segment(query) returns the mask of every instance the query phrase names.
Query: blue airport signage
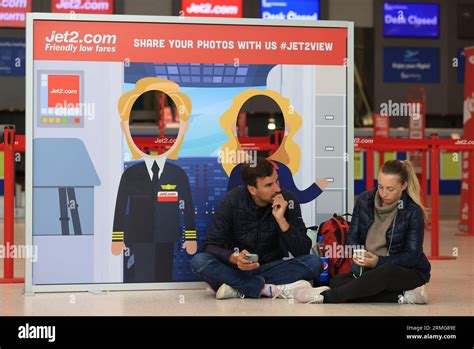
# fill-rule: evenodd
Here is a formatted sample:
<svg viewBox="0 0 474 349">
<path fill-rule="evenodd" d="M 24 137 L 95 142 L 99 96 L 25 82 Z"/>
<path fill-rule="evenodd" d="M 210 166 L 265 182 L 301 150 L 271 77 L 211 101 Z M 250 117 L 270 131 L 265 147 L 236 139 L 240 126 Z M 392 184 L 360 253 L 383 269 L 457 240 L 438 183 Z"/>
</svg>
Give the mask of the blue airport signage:
<svg viewBox="0 0 474 349">
<path fill-rule="evenodd" d="M 440 83 L 440 53 L 439 48 L 424 48 L 402 47 L 384 47 L 384 69 L 383 74 L 385 82 L 418 83 Z"/>
<path fill-rule="evenodd" d="M 266 19 L 310 20 L 319 20 L 320 16 L 320 0 L 261 0 L 261 18 Z"/>
<path fill-rule="evenodd" d="M 384 36 L 389 37 L 411 37 L 434 38 L 439 38 L 439 4 L 435 3 L 399 3 L 385 2 L 383 9 L 383 26 Z"/>
<path fill-rule="evenodd" d="M 464 84 L 465 74 L 465 55 L 464 48 L 458 48 L 457 51 L 457 65 L 458 63 L 457 70 L 457 82 L 460 84 Z"/>
<path fill-rule="evenodd" d="M 21 38 L 0 38 L 0 76 L 25 76 L 25 39 Z"/>
</svg>

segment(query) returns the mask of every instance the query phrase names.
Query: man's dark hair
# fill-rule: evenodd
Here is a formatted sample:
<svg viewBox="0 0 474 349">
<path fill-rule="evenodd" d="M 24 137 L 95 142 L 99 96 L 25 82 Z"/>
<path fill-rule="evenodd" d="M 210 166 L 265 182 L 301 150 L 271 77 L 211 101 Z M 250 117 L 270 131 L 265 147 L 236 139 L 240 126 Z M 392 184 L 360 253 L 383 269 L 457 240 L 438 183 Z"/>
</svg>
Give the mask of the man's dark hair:
<svg viewBox="0 0 474 349">
<path fill-rule="evenodd" d="M 257 178 L 262 178 L 267 177 L 273 175 L 274 167 L 271 162 L 262 157 L 257 157 L 256 163 L 246 163 L 241 167 L 241 171 L 242 179 L 245 185 L 249 185 L 255 187 L 257 186 Z"/>
</svg>

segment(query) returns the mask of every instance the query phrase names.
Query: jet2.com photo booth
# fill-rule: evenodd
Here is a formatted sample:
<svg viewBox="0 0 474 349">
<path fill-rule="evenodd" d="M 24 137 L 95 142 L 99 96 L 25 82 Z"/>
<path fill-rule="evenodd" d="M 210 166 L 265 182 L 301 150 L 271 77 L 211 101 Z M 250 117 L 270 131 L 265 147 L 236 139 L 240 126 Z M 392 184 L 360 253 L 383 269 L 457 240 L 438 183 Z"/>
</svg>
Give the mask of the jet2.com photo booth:
<svg viewBox="0 0 474 349">
<path fill-rule="evenodd" d="M 45 14 L 33 13 L 27 17 L 27 198 L 26 245 L 37 245 L 37 257 L 26 262 L 25 286 L 27 295 L 37 292 L 193 288 L 204 285 L 190 269 L 190 261 L 204 241 L 207 228 L 224 193 L 241 183 L 239 168 L 254 152 L 273 160 L 282 187 L 293 192 L 301 203 L 303 218 L 307 226 L 317 225 L 335 212 L 344 213 L 353 209 L 353 27 L 349 22 L 319 21 L 315 22 L 239 19 L 218 19 L 139 16 Z M 328 185 L 323 190 L 317 185 L 322 178 Z"/>
</svg>

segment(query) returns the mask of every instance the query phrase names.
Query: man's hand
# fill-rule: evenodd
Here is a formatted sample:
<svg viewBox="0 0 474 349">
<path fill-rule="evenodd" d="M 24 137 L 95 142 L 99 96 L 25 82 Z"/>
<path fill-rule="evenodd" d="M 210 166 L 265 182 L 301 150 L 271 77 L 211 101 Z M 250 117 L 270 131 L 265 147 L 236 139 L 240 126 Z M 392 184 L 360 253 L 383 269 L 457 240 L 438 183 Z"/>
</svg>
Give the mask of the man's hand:
<svg viewBox="0 0 474 349">
<path fill-rule="evenodd" d="M 117 242 L 112 242 L 112 253 L 115 255 L 120 255 L 122 252 L 126 247 L 125 243 L 123 241 L 119 241 Z"/>
<path fill-rule="evenodd" d="M 272 213 L 276 220 L 279 221 L 283 220 L 285 212 L 288 206 L 288 203 L 284 198 L 282 194 L 279 194 L 274 197 L 272 205 Z"/>
<path fill-rule="evenodd" d="M 246 250 L 244 250 L 239 253 L 234 253 L 229 257 L 229 261 L 233 264 L 237 265 L 238 269 L 242 270 L 243 271 L 248 271 L 256 269 L 261 265 L 257 262 L 254 262 L 250 260 L 245 257 L 245 256 L 250 253 Z"/>
<path fill-rule="evenodd" d="M 186 251 L 189 255 L 193 255 L 196 253 L 197 249 L 197 241 L 193 240 L 188 240 L 183 243 L 182 246 L 183 249 L 186 249 Z"/>
<path fill-rule="evenodd" d="M 362 267 L 375 268 L 378 262 L 378 256 L 368 251 L 365 254 L 365 258 L 359 258 L 356 256 L 353 257 L 353 262 L 358 265 Z"/>
<path fill-rule="evenodd" d="M 272 213 L 278 224 L 282 232 L 287 232 L 290 227 L 290 226 L 286 219 L 284 215 L 288 206 L 288 203 L 284 198 L 282 194 L 279 194 L 274 197 L 272 205 Z"/>
</svg>

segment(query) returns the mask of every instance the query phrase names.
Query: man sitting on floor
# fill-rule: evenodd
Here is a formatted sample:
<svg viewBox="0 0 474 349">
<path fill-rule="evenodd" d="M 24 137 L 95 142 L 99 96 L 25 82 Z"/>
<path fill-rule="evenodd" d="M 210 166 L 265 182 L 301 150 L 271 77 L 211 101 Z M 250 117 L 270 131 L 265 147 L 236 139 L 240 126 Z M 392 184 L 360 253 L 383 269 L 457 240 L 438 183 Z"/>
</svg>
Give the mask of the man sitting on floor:
<svg viewBox="0 0 474 349">
<path fill-rule="evenodd" d="M 272 163 L 263 158 L 258 158 L 256 165 L 246 164 L 241 169 L 242 178 L 245 185 L 234 188 L 223 197 L 208 230 L 202 253 L 195 255 L 191 262 L 191 269 L 203 278 L 216 293 L 216 299 L 244 297 L 254 298 L 265 297 L 292 298 L 295 290 L 304 287 L 312 287 L 308 281 L 318 276 L 322 271 L 322 264 L 319 256 L 309 255 L 311 240 L 306 234 L 306 228 L 301 216 L 300 206 L 293 194 L 280 188 L 277 174 Z M 294 258 L 283 260 L 289 251 Z"/>
</svg>

